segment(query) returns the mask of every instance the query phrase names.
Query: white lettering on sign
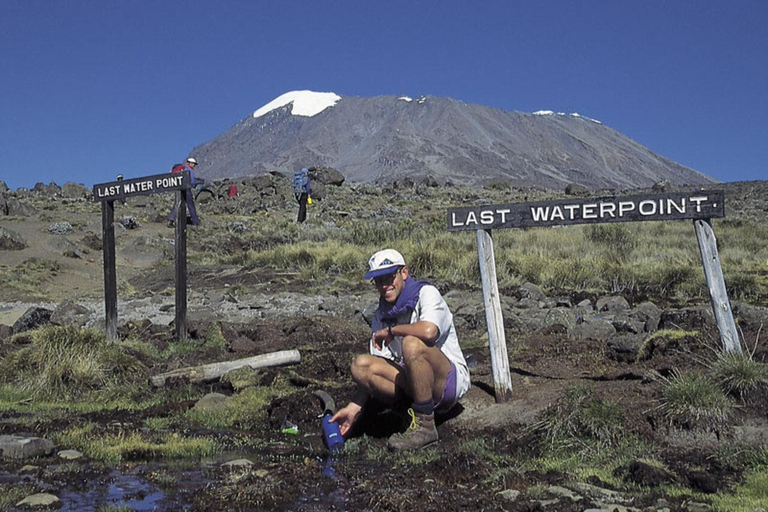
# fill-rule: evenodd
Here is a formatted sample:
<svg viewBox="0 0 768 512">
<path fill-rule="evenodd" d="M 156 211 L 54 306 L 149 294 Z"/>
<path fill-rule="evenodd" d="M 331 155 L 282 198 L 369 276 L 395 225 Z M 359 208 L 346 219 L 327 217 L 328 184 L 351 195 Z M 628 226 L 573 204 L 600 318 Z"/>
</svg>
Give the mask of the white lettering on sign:
<svg viewBox="0 0 768 512">
<path fill-rule="evenodd" d="M 124 184 L 123 191 L 124 194 L 133 194 L 152 191 L 153 189 L 153 183 L 150 181 L 143 181 L 141 182 L 136 182 L 128 183 Z"/>
<path fill-rule="evenodd" d="M 471 211 L 467 213 L 466 217 L 462 219 L 458 218 L 456 212 L 451 212 L 451 226 L 471 226 L 475 225 L 484 226 L 488 226 L 493 224 L 498 221 L 502 223 L 506 222 L 507 216 L 511 211 L 510 209 L 506 208 L 505 209 L 485 210 L 479 212 Z"/>
<path fill-rule="evenodd" d="M 183 175 L 174 175 L 172 176 L 158 178 L 155 183 L 157 188 L 164 188 L 177 187 L 182 185 Z"/>
<path fill-rule="evenodd" d="M 117 195 L 119 192 L 119 186 L 116 185 L 97 189 L 97 194 L 99 198 L 104 197 L 109 197 Z"/>
<path fill-rule="evenodd" d="M 648 199 L 640 201 L 628 201 L 591 203 L 564 205 L 530 206 L 531 219 L 535 222 L 549 222 L 558 220 L 607 219 L 625 216 L 630 213 L 635 212 L 642 216 L 686 214 L 690 208 L 697 213 L 702 212 L 702 204 L 709 200 L 708 196 L 695 196 L 687 199 L 682 197 L 677 203 L 674 199 L 667 198 L 655 199 Z M 490 213 L 494 210 L 486 210 Z"/>
<path fill-rule="evenodd" d="M 622 222 L 664 220 L 675 220 L 720 217 L 724 217 L 723 192 L 718 190 L 708 191 L 701 190 L 687 194 L 674 193 L 659 195 L 643 195 L 587 199 L 559 200 L 548 202 L 541 202 L 454 208 L 448 210 L 448 230 L 493 229 L 519 227 L 605 222 Z"/>
</svg>

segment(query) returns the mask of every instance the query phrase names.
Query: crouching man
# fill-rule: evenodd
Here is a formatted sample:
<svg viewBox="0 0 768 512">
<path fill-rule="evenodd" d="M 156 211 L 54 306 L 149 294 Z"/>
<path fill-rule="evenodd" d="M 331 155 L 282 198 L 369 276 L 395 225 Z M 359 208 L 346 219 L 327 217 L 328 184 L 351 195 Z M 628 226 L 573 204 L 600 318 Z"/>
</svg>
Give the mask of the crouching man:
<svg viewBox="0 0 768 512">
<path fill-rule="evenodd" d="M 435 424 L 435 412 L 447 413 L 470 388 L 469 371 L 458 341 L 452 315 L 438 289 L 424 281 L 417 281 L 412 277 L 402 255 L 393 249 L 385 249 L 374 254 L 368 262 L 369 270 L 364 279 L 371 279 L 380 294 L 379 305 L 374 316 L 368 354 L 358 355 L 351 365 L 352 377 L 359 387 L 351 402 L 335 414 L 331 421 L 338 422 L 343 435 L 347 435 L 369 400 L 376 400 L 388 405 L 405 398 L 411 402 L 410 414 L 412 421 L 407 431 L 390 436 L 387 445 L 392 450 L 408 450 L 419 449 L 437 442 L 438 434 Z"/>
</svg>

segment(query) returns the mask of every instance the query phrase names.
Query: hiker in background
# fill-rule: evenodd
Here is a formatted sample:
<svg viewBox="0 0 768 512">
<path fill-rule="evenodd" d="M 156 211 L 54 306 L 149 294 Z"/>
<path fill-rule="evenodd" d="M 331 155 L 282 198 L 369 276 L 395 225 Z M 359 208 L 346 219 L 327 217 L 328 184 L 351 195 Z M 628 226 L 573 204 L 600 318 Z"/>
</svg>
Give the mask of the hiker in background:
<svg viewBox="0 0 768 512">
<path fill-rule="evenodd" d="M 195 158 L 190 157 L 186 159 L 185 164 L 177 164 L 173 166 L 171 172 L 175 173 L 178 172 L 188 171 L 190 174 L 192 189 L 185 191 L 186 200 L 186 204 L 188 212 L 188 223 L 195 225 L 200 225 L 200 220 L 197 214 L 194 199 L 193 191 L 196 184 L 196 180 L 194 172 L 197 162 Z M 177 214 L 177 209 L 176 202 L 174 199 L 174 205 L 171 211 L 167 225 L 170 227 L 174 226 Z"/>
<path fill-rule="evenodd" d="M 435 412 L 447 413 L 470 388 L 469 371 L 457 337 L 452 314 L 437 288 L 423 281 L 416 281 L 411 275 L 402 255 L 393 249 L 385 249 L 374 254 L 368 262 L 369 270 L 364 279 L 370 279 L 379 292 L 379 304 L 374 316 L 368 354 L 357 355 L 352 364 L 350 373 L 359 387 L 350 403 L 335 414 L 331 421 L 338 422 L 343 436 L 347 435 L 362 411 L 370 401 L 375 400 L 385 405 L 392 405 L 404 399 L 411 403 L 410 409 L 411 425 L 405 433 L 397 433 L 388 438 L 388 448 L 395 450 L 419 449 L 434 443 L 439 439 L 435 423 Z"/>
<path fill-rule="evenodd" d="M 311 195 L 310 180 L 307 168 L 302 168 L 301 170 L 294 173 L 293 182 L 294 196 L 299 205 L 299 210 L 297 220 L 298 223 L 303 223 L 306 219 L 307 204 L 311 204 Z"/>
</svg>

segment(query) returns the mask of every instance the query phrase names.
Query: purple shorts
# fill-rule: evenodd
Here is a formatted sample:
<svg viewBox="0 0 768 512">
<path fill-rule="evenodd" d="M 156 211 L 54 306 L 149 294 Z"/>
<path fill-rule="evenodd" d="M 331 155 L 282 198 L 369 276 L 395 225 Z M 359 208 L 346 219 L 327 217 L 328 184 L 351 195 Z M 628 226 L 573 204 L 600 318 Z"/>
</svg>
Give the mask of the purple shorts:
<svg viewBox="0 0 768 512">
<path fill-rule="evenodd" d="M 435 407 L 435 412 L 440 413 L 447 413 L 457 402 L 457 384 L 456 367 L 454 363 L 449 360 L 450 366 L 451 367 L 446 377 L 446 383 L 440 400 Z M 387 360 L 392 364 L 400 368 L 405 368 L 401 362 L 391 360 Z"/>
<path fill-rule="evenodd" d="M 435 412 L 440 413 L 448 412 L 457 402 L 457 395 L 456 390 L 457 386 L 456 371 L 455 363 L 450 362 L 451 368 L 446 378 L 445 388 L 444 389 L 443 394 L 440 400 L 436 405 Z"/>
</svg>

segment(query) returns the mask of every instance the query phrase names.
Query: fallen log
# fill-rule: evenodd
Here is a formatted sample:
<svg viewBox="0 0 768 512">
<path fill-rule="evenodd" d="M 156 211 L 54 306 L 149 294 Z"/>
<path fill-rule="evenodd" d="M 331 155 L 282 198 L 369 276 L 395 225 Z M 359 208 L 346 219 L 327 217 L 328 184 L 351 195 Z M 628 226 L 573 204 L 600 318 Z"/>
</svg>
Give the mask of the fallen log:
<svg viewBox="0 0 768 512">
<path fill-rule="evenodd" d="M 194 383 L 207 383 L 217 380 L 230 371 L 246 366 L 255 369 L 297 363 L 301 360 L 299 350 L 288 350 L 269 353 L 236 360 L 213 363 L 192 367 L 182 368 L 150 377 L 150 383 L 156 387 L 164 387 L 168 380 L 182 379 Z"/>
</svg>

